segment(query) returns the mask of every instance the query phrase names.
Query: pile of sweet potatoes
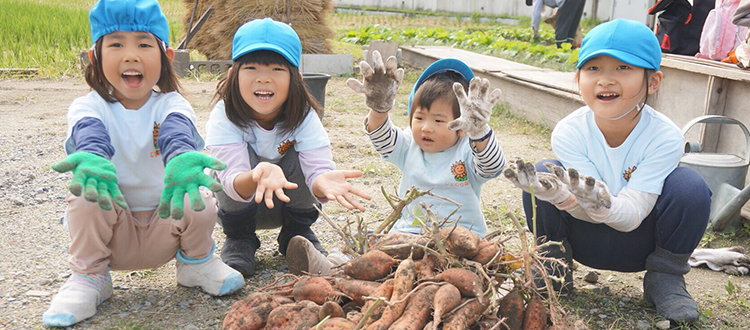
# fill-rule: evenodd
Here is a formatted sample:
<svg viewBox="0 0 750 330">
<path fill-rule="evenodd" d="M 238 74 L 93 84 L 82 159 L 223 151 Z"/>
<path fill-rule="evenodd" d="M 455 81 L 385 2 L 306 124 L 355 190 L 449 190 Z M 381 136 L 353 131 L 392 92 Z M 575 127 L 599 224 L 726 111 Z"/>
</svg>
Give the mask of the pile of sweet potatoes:
<svg viewBox="0 0 750 330">
<path fill-rule="evenodd" d="M 529 288 L 512 273 L 524 264 L 507 252 L 499 242 L 482 239 L 463 227 L 447 227 L 432 235 L 391 234 L 369 237 L 367 252 L 352 259 L 331 276 L 303 276 L 285 275 L 274 283 L 234 303 L 224 320 L 223 329 L 361 329 L 373 330 L 396 329 L 520 329 L 546 329 L 550 328 L 548 309 L 535 288 Z"/>
</svg>

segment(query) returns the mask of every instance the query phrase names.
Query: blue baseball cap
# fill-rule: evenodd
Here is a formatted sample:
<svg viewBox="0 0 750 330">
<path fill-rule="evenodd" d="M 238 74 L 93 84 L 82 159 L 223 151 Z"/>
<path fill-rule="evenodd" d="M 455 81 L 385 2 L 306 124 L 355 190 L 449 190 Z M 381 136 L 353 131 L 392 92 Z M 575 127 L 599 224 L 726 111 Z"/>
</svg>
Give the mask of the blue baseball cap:
<svg viewBox="0 0 750 330">
<path fill-rule="evenodd" d="M 581 67 L 585 62 L 599 55 L 608 55 L 628 64 L 647 69 L 659 70 L 662 55 L 659 43 L 654 33 L 645 25 L 637 21 L 622 19 L 617 19 L 596 26 L 584 37 L 578 56 L 577 68 Z"/>
<path fill-rule="evenodd" d="M 96 43 L 102 36 L 117 31 L 132 32 L 136 31 L 151 32 L 168 46 L 169 44 L 169 27 L 168 22 L 159 5 L 156 0 L 99 0 L 92 8 L 89 15 L 92 43 Z"/>
<path fill-rule="evenodd" d="M 469 82 L 474 76 L 473 71 L 463 62 L 457 59 L 451 58 L 445 58 L 434 62 L 423 72 L 415 84 L 410 95 L 408 105 L 408 113 L 410 114 L 413 97 L 420 85 L 431 76 L 449 71 L 455 72 L 459 74 Z"/>
<path fill-rule="evenodd" d="M 261 50 L 270 50 L 278 53 L 286 58 L 294 67 L 299 67 L 299 63 L 301 55 L 301 43 L 299 38 L 295 31 L 287 24 L 273 20 L 268 18 L 253 20 L 242 25 L 234 35 L 232 51 L 232 60 L 235 61 L 240 57 L 250 52 Z"/>
</svg>

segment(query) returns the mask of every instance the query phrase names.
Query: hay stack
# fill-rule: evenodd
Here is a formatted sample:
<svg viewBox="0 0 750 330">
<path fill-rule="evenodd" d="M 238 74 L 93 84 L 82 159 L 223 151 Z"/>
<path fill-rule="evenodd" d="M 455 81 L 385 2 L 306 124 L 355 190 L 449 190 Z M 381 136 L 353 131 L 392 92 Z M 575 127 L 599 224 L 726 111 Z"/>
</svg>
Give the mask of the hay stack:
<svg viewBox="0 0 750 330">
<path fill-rule="evenodd" d="M 200 0 L 193 20 L 194 24 L 211 4 L 214 8 L 213 13 L 195 36 L 190 41 L 187 48 L 197 50 L 207 56 L 211 60 L 226 60 L 231 58 L 232 39 L 235 32 L 242 24 L 253 19 L 269 17 L 277 21 L 290 22 L 292 27 L 300 37 L 302 45 L 302 52 L 314 54 L 323 53 L 331 53 L 331 45 L 328 39 L 334 37 L 334 32 L 326 23 L 326 16 L 333 8 L 332 0 Z M 187 31 L 196 0 L 182 0 L 187 9 L 183 19 L 183 24 Z M 287 17 L 287 2 L 289 6 L 289 17 Z"/>
</svg>

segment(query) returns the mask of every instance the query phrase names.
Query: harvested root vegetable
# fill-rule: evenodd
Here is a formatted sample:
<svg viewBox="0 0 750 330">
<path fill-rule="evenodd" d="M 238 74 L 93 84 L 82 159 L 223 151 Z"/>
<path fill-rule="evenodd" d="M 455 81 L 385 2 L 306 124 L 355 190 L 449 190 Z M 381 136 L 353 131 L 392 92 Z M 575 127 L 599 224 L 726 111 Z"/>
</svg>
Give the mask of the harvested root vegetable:
<svg viewBox="0 0 750 330">
<path fill-rule="evenodd" d="M 230 310 L 225 317 L 222 325 L 222 329 L 229 330 L 253 330 L 262 329 L 265 325 L 268 314 L 275 308 L 279 306 L 274 300 L 274 296 L 267 293 L 256 292 L 241 300 L 237 301 L 232 305 Z"/>
<path fill-rule="evenodd" d="M 381 279 L 391 273 L 393 266 L 398 261 L 383 251 L 377 250 L 371 250 L 366 253 L 349 261 L 344 267 L 345 274 L 355 279 L 370 281 L 373 281 Z"/>
<path fill-rule="evenodd" d="M 406 301 L 395 303 L 396 302 L 403 299 L 414 287 L 414 285 L 416 278 L 416 269 L 414 261 L 410 258 L 401 261 L 394 275 L 394 287 L 390 302 L 394 303 L 386 308 L 379 320 L 371 324 L 367 328 L 367 330 L 382 330 L 389 329 L 390 325 L 402 315 L 406 304 Z"/>
<path fill-rule="evenodd" d="M 316 277 L 302 276 L 295 284 L 292 290 L 293 298 L 297 301 L 309 300 L 319 305 L 323 304 L 327 301 L 334 299 L 342 295 L 342 293 L 335 291 L 332 285 L 323 277 Z"/>
<path fill-rule="evenodd" d="M 420 330 L 424 328 L 430 316 L 431 306 L 439 287 L 438 285 L 428 285 L 423 287 L 409 297 L 408 302 L 404 311 L 397 321 L 392 324 L 390 329 L 409 330 Z"/>
<path fill-rule="evenodd" d="M 499 245 L 493 242 L 488 242 L 486 241 L 479 245 L 479 250 L 476 255 L 472 257 L 472 260 L 480 263 L 483 265 L 487 265 L 497 253 L 501 251 L 501 249 Z M 495 260 L 495 264 L 500 261 L 500 256 Z"/>
<path fill-rule="evenodd" d="M 433 317 L 433 326 L 432 330 L 437 330 L 438 326 L 442 321 L 442 316 L 447 312 L 451 311 L 461 303 L 461 292 L 453 285 L 449 283 L 441 286 L 440 287 L 435 295 L 433 305 L 434 310 Z"/>
<path fill-rule="evenodd" d="M 434 277 L 435 273 L 435 269 L 441 264 L 439 257 L 433 254 L 428 253 L 421 259 L 415 261 L 415 264 L 417 272 L 417 277 L 419 280 L 428 279 Z"/>
<path fill-rule="evenodd" d="M 476 299 L 472 299 L 471 301 L 454 311 L 446 321 L 442 329 L 445 330 L 459 330 L 470 329 L 473 324 L 477 322 L 488 307 L 488 304 L 483 303 Z"/>
<path fill-rule="evenodd" d="M 356 324 L 346 318 L 336 317 L 335 318 L 331 318 L 320 323 L 319 325 L 311 327 L 310 330 L 353 330 L 356 326 Z"/>
<path fill-rule="evenodd" d="M 357 303 L 361 305 L 365 303 L 363 297 L 371 295 L 374 292 L 381 286 L 381 283 L 376 282 L 372 281 L 356 280 L 340 278 L 335 278 L 336 288 Z"/>
<path fill-rule="evenodd" d="M 419 235 L 403 233 L 391 233 L 382 237 L 370 247 L 370 250 L 381 250 L 394 258 L 401 260 L 408 258 L 410 255 L 413 259 L 418 260 L 422 258 L 424 254 L 424 250 L 419 248 L 412 248 L 411 244 L 416 244 L 426 246 L 430 243 L 431 239 L 428 237 Z"/>
<path fill-rule="evenodd" d="M 473 272 L 469 270 L 461 268 L 449 268 L 434 278 L 437 280 L 447 282 L 455 286 L 460 291 L 463 296 L 470 297 L 476 297 L 483 301 L 483 286 L 479 277 Z"/>
<path fill-rule="evenodd" d="M 463 226 L 452 226 L 450 227 L 446 227 L 440 230 L 439 235 L 446 247 L 452 254 L 466 258 L 471 258 L 479 251 L 478 248 L 480 240 L 479 236 Z"/>
<path fill-rule="evenodd" d="M 375 290 L 371 295 L 373 297 L 381 297 L 386 300 L 390 300 L 393 292 L 394 283 L 394 279 L 388 279 Z M 379 319 L 382 315 L 386 305 L 381 303 L 373 309 L 370 315 L 365 324 L 369 325 Z M 373 305 L 375 302 L 375 300 L 367 300 L 361 309 L 362 313 L 366 313 Z"/>
<path fill-rule="evenodd" d="M 532 292 L 532 296 L 526 307 L 524 314 L 523 323 L 523 330 L 544 330 L 548 328 L 547 322 L 548 320 L 547 311 L 541 298 L 538 294 Z"/>
<path fill-rule="evenodd" d="M 318 315 L 319 319 L 323 320 L 326 316 L 330 316 L 330 318 L 340 318 L 344 317 L 344 312 L 342 307 L 337 303 L 333 301 L 326 301 L 320 308 Z"/>
<path fill-rule="evenodd" d="M 313 302 L 308 300 L 303 300 L 292 304 L 288 304 L 277 307 L 270 312 L 265 329 L 266 330 L 308 329 L 318 324 L 319 322 L 318 316 L 319 306 Z"/>
<path fill-rule="evenodd" d="M 524 302 L 521 293 L 517 290 L 513 290 L 501 299 L 498 312 L 500 317 L 506 317 L 505 324 L 509 330 L 520 330 L 522 329 L 524 314 Z"/>
</svg>

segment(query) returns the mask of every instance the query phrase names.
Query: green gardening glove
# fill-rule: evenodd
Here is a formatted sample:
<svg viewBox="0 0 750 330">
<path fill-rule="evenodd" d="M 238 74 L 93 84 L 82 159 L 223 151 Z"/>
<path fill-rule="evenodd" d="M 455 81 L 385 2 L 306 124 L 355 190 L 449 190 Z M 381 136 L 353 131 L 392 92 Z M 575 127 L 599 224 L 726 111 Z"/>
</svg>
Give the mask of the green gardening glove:
<svg viewBox="0 0 750 330">
<path fill-rule="evenodd" d="M 115 167 L 112 162 L 101 156 L 88 152 L 76 152 L 71 154 L 61 161 L 52 165 L 53 170 L 61 173 L 73 171 L 73 178 L 69 187 L 69 191 L 76 196 L 81 196 L 82 191 L 85 199 L 90 202 L 97 202 L 100 208 L 106 211 L 112 210 L 111 200 L 124 209 L 129 208 L 117 184 L 118 181 Z"/>
<path fill-rule="evenodd" d="M 215 192 L 222 191 L 222 186 L 218 182 L 202 171 L 207 167 L 214 170 L 222 170 L 226 168 L 226 164 L 217 159 L 196 151 L 181 153 L 168 161 L 166 165 L 164 182 L 165 184 L 157 211 L 160 218 L 166 218 L 170 217 L 170 212 L 173 219 L 178 220 L 182 218 L 184 214 L 184 194 L 187 193 L 190 197 L 191 208 L 196 211 L 201 211 L 206 208 L 200 194 L 199 187 L 204 186 Z"/>
</svg>

